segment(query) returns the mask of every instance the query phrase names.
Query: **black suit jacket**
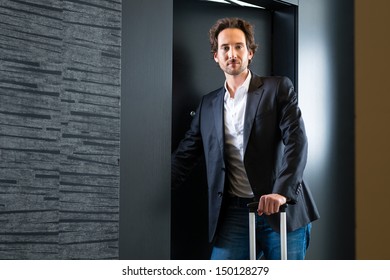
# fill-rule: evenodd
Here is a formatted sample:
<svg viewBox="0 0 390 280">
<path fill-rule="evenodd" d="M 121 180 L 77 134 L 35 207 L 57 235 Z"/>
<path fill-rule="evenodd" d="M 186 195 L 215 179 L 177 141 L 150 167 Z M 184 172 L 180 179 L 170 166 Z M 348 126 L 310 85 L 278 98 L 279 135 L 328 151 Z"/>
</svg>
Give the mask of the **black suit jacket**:
<svg viewBox="0 0 390 280">
<path fill-rule="evenodd" d="M 285 77 L 261 77 L 253 73 L 248 92 L 244 123 L 244 164 L 250 184 L 256 197 L 266 194 L 277 193 L 287 197 L 291 206 L 287 208 L 287 223 L 289 232 L 299 228 L 319 218 L 318 210 L 309 190 L 303 181 L 303 174 L 306 163 L 308 146 L 304 125 L 298 105 L 297 96 L 290 80 Z M 206 164 L 208 188 L 209 227 L 209 237 L 211 242 L 215 234 L 225 192 L 226 166 L 224 156 L 224 97 L 225 89 L 223 87 L 204 96 L 197 110 L 190 127 L 185 136 L 172 156 L 172 188 L 176 189 L 183 183 L 200 157 L 204 155 Z M 279 214 L 267 216 L 268 221 L 274 230 L 279 231 Z"/>
</svg>

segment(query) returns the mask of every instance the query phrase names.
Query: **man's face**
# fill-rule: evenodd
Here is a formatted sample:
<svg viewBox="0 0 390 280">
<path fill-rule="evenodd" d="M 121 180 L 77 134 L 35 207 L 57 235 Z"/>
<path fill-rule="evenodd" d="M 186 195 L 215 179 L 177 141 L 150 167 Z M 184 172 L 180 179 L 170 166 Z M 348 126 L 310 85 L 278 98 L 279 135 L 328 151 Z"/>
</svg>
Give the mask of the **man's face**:
<svg viewBox="0 0 390 280">
<path fill-rule="evenodd" d="M 214 60 L 218 63 L 220 67 L 226 74 L 231 75 L 238 75 L 247 69 L 250 60 L 253 56 L 253 52 L 249 50 L 246 45 L 246 40 L 244 32 L 242 30 L 235 28 L 227 28 L 220 32 L 218 36 L 218 49 L 216 53 L 214 53 Z"/>
</svg>

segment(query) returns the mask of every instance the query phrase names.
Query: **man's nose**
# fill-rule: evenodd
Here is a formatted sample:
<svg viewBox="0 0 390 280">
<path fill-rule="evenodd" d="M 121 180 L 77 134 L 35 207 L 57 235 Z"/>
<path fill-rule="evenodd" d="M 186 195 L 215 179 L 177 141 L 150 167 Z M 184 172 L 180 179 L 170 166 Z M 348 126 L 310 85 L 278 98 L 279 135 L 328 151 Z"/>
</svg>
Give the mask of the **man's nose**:
<svg viewBox="0 0 390 280">
<path fill-rule="evenodd" d="M 229 59 L 237 58 L 237 56 L 235 51 L 232 47 L 232 49 L 230 49 L 229 54 Z"/>
</svg>

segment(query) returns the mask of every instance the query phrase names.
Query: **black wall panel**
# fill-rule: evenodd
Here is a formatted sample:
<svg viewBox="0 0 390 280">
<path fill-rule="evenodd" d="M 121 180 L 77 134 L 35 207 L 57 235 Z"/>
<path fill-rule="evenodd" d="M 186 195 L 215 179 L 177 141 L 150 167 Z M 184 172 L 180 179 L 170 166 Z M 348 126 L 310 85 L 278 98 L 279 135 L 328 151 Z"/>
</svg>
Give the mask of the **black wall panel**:
<svg viewBox="0 0 390 280">
<path fill-rule="evenodd" d="M 123 1 L 122 88 L 121 119 L 121 180 L 120 203 L 120 246 L 119 255 L 121 259 L 170 259 L 170 159 L 172 75 L 172 0 L 146 0 L 144 1 Z"/>
<path fill-rule="evenodd" d="M 70 0 L 22 1 L 0 1 L 0 259 L 107 259 L 118 258 L 120 102 L 121 1 L 74 1 Z"/>
</svg>

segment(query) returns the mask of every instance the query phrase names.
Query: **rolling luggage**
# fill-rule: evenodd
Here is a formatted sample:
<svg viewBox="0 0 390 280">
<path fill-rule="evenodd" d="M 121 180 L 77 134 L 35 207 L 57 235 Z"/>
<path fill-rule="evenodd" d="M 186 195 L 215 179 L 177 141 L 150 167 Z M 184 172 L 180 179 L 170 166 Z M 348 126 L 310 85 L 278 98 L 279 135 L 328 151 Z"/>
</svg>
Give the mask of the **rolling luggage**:
<svg viewBox="0 0 390 280">
<path fill-rule="evenodd" d="M 249 212 L 249 229 L 250 251 L 250 259 L 255 261 L 256 257 L 256 219 L 258 204 L 258 202 L 253 202 L 248 204 Z M 281 260 L 287 260 L 287 228 L 286 213 L 286 209 L 287 205 L 285 204 L 280 207 L 280 226 L 281 256 Z"/>
</svg>

